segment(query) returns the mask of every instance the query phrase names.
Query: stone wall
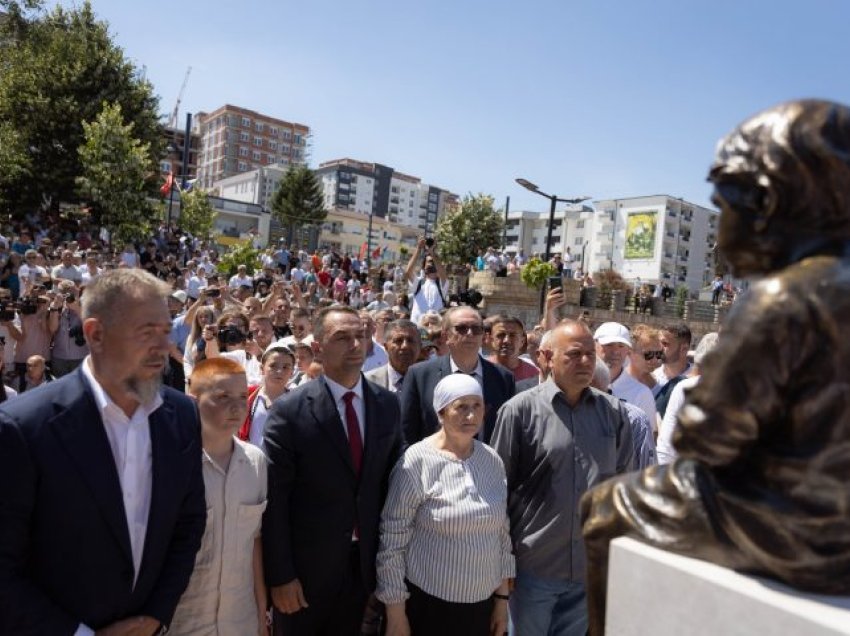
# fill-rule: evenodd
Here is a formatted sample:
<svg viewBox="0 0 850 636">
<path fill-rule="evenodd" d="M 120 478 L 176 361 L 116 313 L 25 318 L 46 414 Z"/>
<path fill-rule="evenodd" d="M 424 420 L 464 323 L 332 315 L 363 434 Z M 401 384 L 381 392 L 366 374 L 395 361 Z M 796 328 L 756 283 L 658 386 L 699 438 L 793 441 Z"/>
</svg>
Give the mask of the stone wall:
<svg viewBox="0 0 850 636">
<path fill-rule="evenodd" d="M 504 313 L 519 317 L 528 328 L 539 322 L 540 292 L 527 287 L 517 275 L 499 278 L 488 272 L 472 272 L 467 286 L 481 292 L 484 298 L 479 307 L 485 315 Z M 651 313 L 636 313 L 626 309 L 618 311 L 581 306 L 581 284 L 577 281 L 564 281 L 564 291 L 567 303 L 560 311 L 561 318 L 577 318 L 583 315 L 593 328 L 604 322 L 618 322 L 630 328 L 636 324 L 641 323 L 659 327 L 678 320 L 674 298 L 664 304 L 660 299 L 653 299 Z M 695 343 L 706 333 L 718 330 L 727 310 L 726 306 L 716 308 L 708 303 L 697 301 L 688 301 L 685 305 L 685 321 L 691 329 Z M 605 302 L 622 307 L 622 298 L 615 294 Z"/>
</svg>

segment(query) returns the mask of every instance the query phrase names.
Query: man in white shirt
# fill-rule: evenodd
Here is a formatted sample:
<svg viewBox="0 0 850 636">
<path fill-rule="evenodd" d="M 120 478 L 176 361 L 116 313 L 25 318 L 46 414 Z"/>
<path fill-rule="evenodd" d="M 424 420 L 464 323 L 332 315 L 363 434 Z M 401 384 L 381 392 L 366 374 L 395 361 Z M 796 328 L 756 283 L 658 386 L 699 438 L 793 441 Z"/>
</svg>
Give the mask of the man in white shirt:
<svg viewBox="0 0 850 636">
<path fill-rule="evenodd" d="M 364 373 L 378 368 L 387 364 L 388 360 L 387 352 L 382 345 L 377 342 L 374 338 L 375 330 L 375 323 L 369 311 L 364 310 L 359 312 L 364 331 L 366 338 L 366 356 L 364 361 L 362 370 Z"/>
<path fill-rule="evenodd" d="M 239 265 L 237 269 L 237 274 L 230 278 L 228 286 L 232 289 L 238 289 L 244 286 L 253 287 L 253 280 L 247 273 L 247 267 L 244 265 Z"/>
<path fill-rule="evenodd" d="M 0 597 L 4 598 L 0 619 L 0 633 L 21 635 L 68 634 L 91 636 L 95 633 L 146 634 L 164 633 L 192 572 L 206 522 L 198 415 L 190 399 L 160 383 L 169 347 L 170 319 L 166 302 L 169 286 L 139 269 L 121 268 L 103 275 L 88 287 L 83 299 L 83 330 L 92 353 L 78 370 L 35 391 L 28 391 L 5 404 L 0 415 L 0 508 Z"/>
<path fill-rule="evenodd" d="M 650 422 L 655 426 L 656 416 L 655 402 L 651 390 L 646 386 L 624 371 L 626 361 L 632 348 L 632 341 L 628 330 L 624 325 L 614 322 L 602 323 L 594 334 L 597 355 L 603 360 L 610 370 L 611 382 L 610 388 L 613 395 L 643 410 Z"/>
<path fill-rule="evenodd" d="M 421 315 L 430 311 L 438 312 L 447 305 L 448 285 L 445 268 L 441 263 L 435 251 L 432 238 L 427 240 L 423 237 L 419 241 L 405 271 L 405 278 L 408 282 L 411 307 L 411 320 L 416 324 Z M 424 252 L 423 270 L 417 279 L 415 271 Z"/>
<path fill-rule="evenodd" d="M 19 268 L 18 275 L 21 285 L 21 293 L 23 294 L 25 289 L 49 281 L 49 276 L 47 270 L 36 263 L 39 255 L 36 250 L 30 249 L 25 252 L 24 259 L 25 262 Z"/>
</svg>

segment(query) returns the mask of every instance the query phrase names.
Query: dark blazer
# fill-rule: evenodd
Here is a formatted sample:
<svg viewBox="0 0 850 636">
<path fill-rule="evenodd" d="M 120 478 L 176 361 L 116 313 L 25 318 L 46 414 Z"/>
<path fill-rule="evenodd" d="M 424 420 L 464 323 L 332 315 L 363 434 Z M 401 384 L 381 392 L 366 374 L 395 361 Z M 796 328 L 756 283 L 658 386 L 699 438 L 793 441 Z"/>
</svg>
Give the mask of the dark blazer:
<svg viewBox="0 0 850 636">
<path fill-rule="evenodd" d="M 407 444 L 414 444 L 439 429 L 439 421 L 432 405 L 434 389 L 442 377 L 452 374 L 449 354 L 412 365 L 405 376 L 400 397 L 403 427 Z M 501 405 L 515 395 L 515 379 L 509 371 L 482 358 L 483 388 L 485 407 L 485 419 L 480 437 L 483 442 L 489 443 L 495 424 L 497 412 Z"/>
<path fill-rule="evenodd" d="M 127 616 L 150 615 L 167 626 L 190 577 L 205 527 L 206 507 L 201 466 L 200 426 L 194 402 L 170 388 L 162 389 L 164 404 L 149 417 L 152 454 L 152 483 L 150 513 L 141 567 L 135 587 L 131 546 L 117 469 L 93 394 L 80 369 L 4 403 L 0 409 L 0 634 L 73 634 L 80 622 L 95 630 Z"/>
<path fill-rule="evenodd" d="M 403 450 L 403 437 L 399 421 L 399 406 L 395 395 L 371 382 L 363 381 L 365 424 L 363 460 L 359 482 L 355 475 L 347 435 L 332 396 L 322 376 L 296 389 L 274 403 L 266 422 L 264 445 L 268 460 L 268 502 L 262 530 L 266 579 L 270 586 L 278 586 L 299 578 L 308 603 L 314 598 L 334 599 L 349 562 L 352 534 L 356 522 L 360 543 L 361 567 L 366 588 L 369 592 L 375 588 L 375 561 L 378 545 L 379 519 L 387 492 L 389 474 Z"/>
</svg>

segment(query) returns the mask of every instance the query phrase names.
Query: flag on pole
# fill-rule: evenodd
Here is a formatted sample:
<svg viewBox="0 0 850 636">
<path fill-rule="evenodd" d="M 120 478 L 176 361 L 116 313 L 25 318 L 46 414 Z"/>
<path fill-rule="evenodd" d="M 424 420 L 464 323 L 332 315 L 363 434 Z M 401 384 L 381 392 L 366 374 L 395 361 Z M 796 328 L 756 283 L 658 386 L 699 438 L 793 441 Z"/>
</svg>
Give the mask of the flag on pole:
<svg viewBox="0 0 850 636">
<path fill-rule="evenodd" d="M 359 259 L 362 260 L 365 258 L 368 249 L 368 245 L 366 241 L 365 240 L 361 246 L 359 253 Z"/>
<path fill-rule="evenodd" d="M 375 259 L 379 258 L 381 254 L 381 250 L 380 246 L 377 246 L 372 252 L 372 258 Z"/>
<path fill-rule="evenodd" d="M 166 178 L 165 183 L 161 186 L 160 191 L 163 196 L 168 196 L 172 189 L 174 185 L 174 179 L 173 172 L 169 171 Z"/>
</svg>

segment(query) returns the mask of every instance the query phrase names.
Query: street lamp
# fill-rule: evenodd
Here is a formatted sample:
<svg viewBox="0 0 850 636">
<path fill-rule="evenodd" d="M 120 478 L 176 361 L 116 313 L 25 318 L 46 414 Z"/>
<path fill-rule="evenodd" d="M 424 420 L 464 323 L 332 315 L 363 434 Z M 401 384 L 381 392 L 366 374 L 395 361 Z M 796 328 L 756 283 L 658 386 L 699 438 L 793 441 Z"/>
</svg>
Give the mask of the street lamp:
<svg viewBox="0 0 850 636">
<path fill-rule="evenodd" d="M 516 181 L 522 187 L 532 192 L 550 200 L 550 208 L 546 243 L 544 257 L 544 262 L 549 262 L 551 255 L 551 245 L 556 205 L 559 202 L 575 205 L 589 199 L 589 196 L 584 196 L 573 198 L 560 198 L 556 195 L 551 195 L 541 191 L 537 185 L 523 178 L 517 178 Z M 541 294 L 540 309 L 541 313 L 543 312 L 546 290 L 545 284 Z"/>
<path fill-rule="evenodd" d="M 166 233 L 170 230 L 171 226 L 173 202 L 174 181 L 175 177 L 174 172 L 172 167 L 171 174 L 171 180 L 169 190 L 169 202 L 167 214 L 167 229 Z M 170 160 L 172 155 L 177 154 L 178 148 L 173 143 L 169 143 L 166 148 Z"/>
</svg>

